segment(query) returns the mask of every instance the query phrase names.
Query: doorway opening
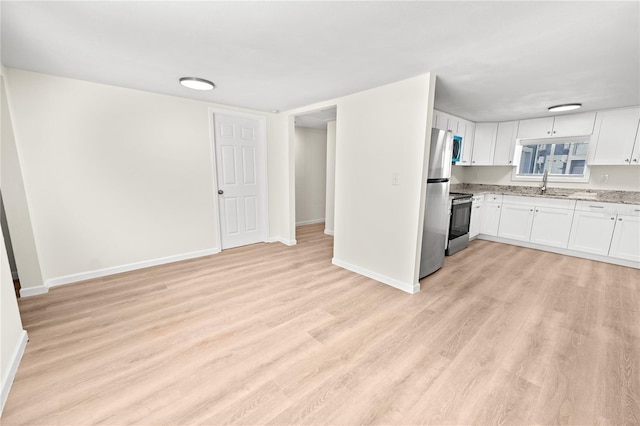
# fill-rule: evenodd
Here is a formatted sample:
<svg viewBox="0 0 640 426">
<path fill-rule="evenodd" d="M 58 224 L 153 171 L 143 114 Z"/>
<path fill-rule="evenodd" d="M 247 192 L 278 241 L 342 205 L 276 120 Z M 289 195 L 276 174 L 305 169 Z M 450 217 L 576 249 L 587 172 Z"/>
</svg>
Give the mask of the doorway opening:
<svg viewBox="0 0 640 426">
<path fill-rule="evenodd" d="M 1 192 L 0 193 L 0 223 L 4 240 L 5 247 L 7 254 L 14 287 L 16 293 L 16 297 L 19 298 L 20 296 L 20 285 L 17 267 L 14 254 L 5 211 L 4 204 Z"/>
<path fill-rule="evenodd" d="M 295 129 L 295 214 L 296 240 L 301 236 L 311 233 L 322 233 L 333 236 L 334 232 L 335 171 L 336 126 L 337 108 L 335 106 L 300 114 L 294 117 Z"/>
</svg>

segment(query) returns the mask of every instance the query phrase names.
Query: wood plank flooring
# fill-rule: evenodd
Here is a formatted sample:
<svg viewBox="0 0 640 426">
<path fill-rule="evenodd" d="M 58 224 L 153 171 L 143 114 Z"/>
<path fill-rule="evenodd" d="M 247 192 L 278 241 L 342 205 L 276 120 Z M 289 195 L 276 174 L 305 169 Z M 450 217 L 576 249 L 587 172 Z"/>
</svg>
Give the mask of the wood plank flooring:
<svg viewBox="0 0 640 426">
<path fill-rule="evenodd" d="M 422 292 L 410 295 L 332 265 L 332 238 L 322 234 L 323 224 L 298 227 L 298 245 L 260 244 L 225 251 L 220 254 L 55 288 L 45 295 L 20 300 L 20 310 L 30 339 L 1 420 L 2 424 L 86 425 L 263 424 L 273 425 L 324 424 L 338 425 L 497 424 L 638 424 L 640 420 L 640 270 L 485 241 L 473 241 L 467 249 L 446 259 L 445 267 L 422 282 Z"/>
</svg>

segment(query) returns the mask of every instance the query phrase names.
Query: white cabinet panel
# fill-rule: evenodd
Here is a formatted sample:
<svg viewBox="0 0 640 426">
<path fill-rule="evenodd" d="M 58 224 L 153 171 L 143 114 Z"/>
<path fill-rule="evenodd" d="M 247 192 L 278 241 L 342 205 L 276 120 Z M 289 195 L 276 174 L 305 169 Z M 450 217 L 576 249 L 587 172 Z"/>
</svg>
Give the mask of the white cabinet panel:
<svg viewBox="0 0 640 426">
<path fill-rule="evenodd" d="M 529 241 L 534 217 L 534 206 L 503 204 L 500 220 L 498 234 L 499 237 L 522 241 Z"/>
<path fill-rule="evenodd" d="M 640 108 L 622 109 L 599 112 L 597 117 L 595 131 L 592 143 L 595 145 L 595 151 L 593 157 L 589 163 L 593 165 L 624 165 L 632 163 L 632 152 L 634 152 L 634 158 L 640 157 L 639 147 L 634 151 L 634 143 L 637 139 L 638 128 L 640 120 Z"/>
<path fill-rule="evenodd" d="M 463 141 L 461 161 L 457 164 L 464 166 L 470 166 L 472 163 L 472 156 L 474 137 L 475 128 L 475 124 L 466 120 L 464 123 L 465 129 L 465 134 L 460 136 L 463 136 Z"/>
<path fill-rule="evenodd" d="M 469 232 L 469 238 L 475 238 L 480 233 L 480 229 L 483 215 L 483 202 L 474 200 L 472 203 Z"/>
<path fill-rule="evenodd" d="M 574 250 L 594 254 L 606 256 L 608 254 L 614 228 L 616 216 L 614 213 L 606 212 L 582 211 L 575 210 L 569 241 L 568 248 Z"/>
<path fill-rule="evenodd" d="M 498 123 L 496 142 L 493 164 L 496 165 L 513 165 L 513 160 L 518 128 L 518 121 L 512 121 L 508 122 L 502 122 Z"/>
<path fill-rule="evenodd" d="M 609 253 L 609 256 L 616 258 L 640 262 L 640 217 L 620 214 L 615 222 L 615 228 Z"/>
<path fill-rule="evenodd" d="M 448 114 L 444 113 L 440 111 L 434 110 L 433 113 L 433 120 L 432 127 L 435 128 L 442 130 L 448 130 Z"/>
<path fill-rule="evenodd" d="M 518 134 L 517 132 L 518 138 L 535 138 L 550 137 L 553 127 L 553 117 L 544 117 L 544 118 L 521 120 L 519 121 Z"/>
<path fill-rule="evenodd" d="M 574 211 L 569 209 L 562 209 L 536 206 L 535 213 L 531 235 L 530 242 L 550 246 L 562 248 L 567 248 Z"/>
<path fill-rule="evenodd" d="M 631 164 L 634 165 L 640 165 L 640 123 L 639 121 L 638 129 L 636 133 L 634 148 L 633 152 L 632 153 L 632 159 Z"/>
<path fill-rule="evenodd" d="M 596 112 L 589 112 L 587 113 L 564 115 L 554 117 L 554 120 L 552 134 L 555 137 L 561 137 L 576 136 L 589 135 L 593 133 L 594 125 L 596 116 Z"/>
<path fill-rule="evenodd" d="M 480 229 L 480 233 L 483 234 L 493 236 L 497 236 L 498 232 L 499 225 L 501 212 L 501 205 L 497 203 L 493 203 L 484 203 L 482 210 L 483 210 Z"/>
<path fill-rule="evenodd" d="M 496 123 L 477 123 L 475 129 L 472 158 L 472 165 L 492 165 L 498 124 Z"/>
</svg>

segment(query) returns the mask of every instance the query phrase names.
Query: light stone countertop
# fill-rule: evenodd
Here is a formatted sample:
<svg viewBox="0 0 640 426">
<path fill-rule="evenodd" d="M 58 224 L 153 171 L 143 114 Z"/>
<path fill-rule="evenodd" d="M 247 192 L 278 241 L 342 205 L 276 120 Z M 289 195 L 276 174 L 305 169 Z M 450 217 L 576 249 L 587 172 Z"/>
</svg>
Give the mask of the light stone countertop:
<svg viewBox="0 0 640 426">
<path fill-rule="evenodd" d="M 549 188 L 544 195 L 540 193 L 540 186 L 522 186 L 500 185 L 472 184 L 466 184 L 453 184 L 449 187 L 451 192 L 457 192 L 469 194 L 483 194 L 490 193 L 495 194 L 537 197 L 569 199 L 577 200 L 632 204 L 640 204 L 640 192 L 634 191 L 591 190 L 576 189 L 570 188 Z"/>
</svg>

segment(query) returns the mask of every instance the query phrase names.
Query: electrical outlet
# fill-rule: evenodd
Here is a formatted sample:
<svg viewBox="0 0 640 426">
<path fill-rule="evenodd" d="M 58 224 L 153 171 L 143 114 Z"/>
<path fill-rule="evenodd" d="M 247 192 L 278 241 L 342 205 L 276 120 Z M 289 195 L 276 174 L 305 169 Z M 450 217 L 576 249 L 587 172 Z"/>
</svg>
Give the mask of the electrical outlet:
<svg viewBox="0 0 640 426">
<path fill-rule="evenodd" d="M 392 185 L 399 185 L 400 183 L 400 177 L 399 173 L 393 173 L 392 176 Z"/>
<path fill-rule="evenodd" d="M 603 174 L 601 175 L 600 176 L 600 182 L 604 183 L 608 182 L 609 176 L 608 174 Z"/>
</svg>

